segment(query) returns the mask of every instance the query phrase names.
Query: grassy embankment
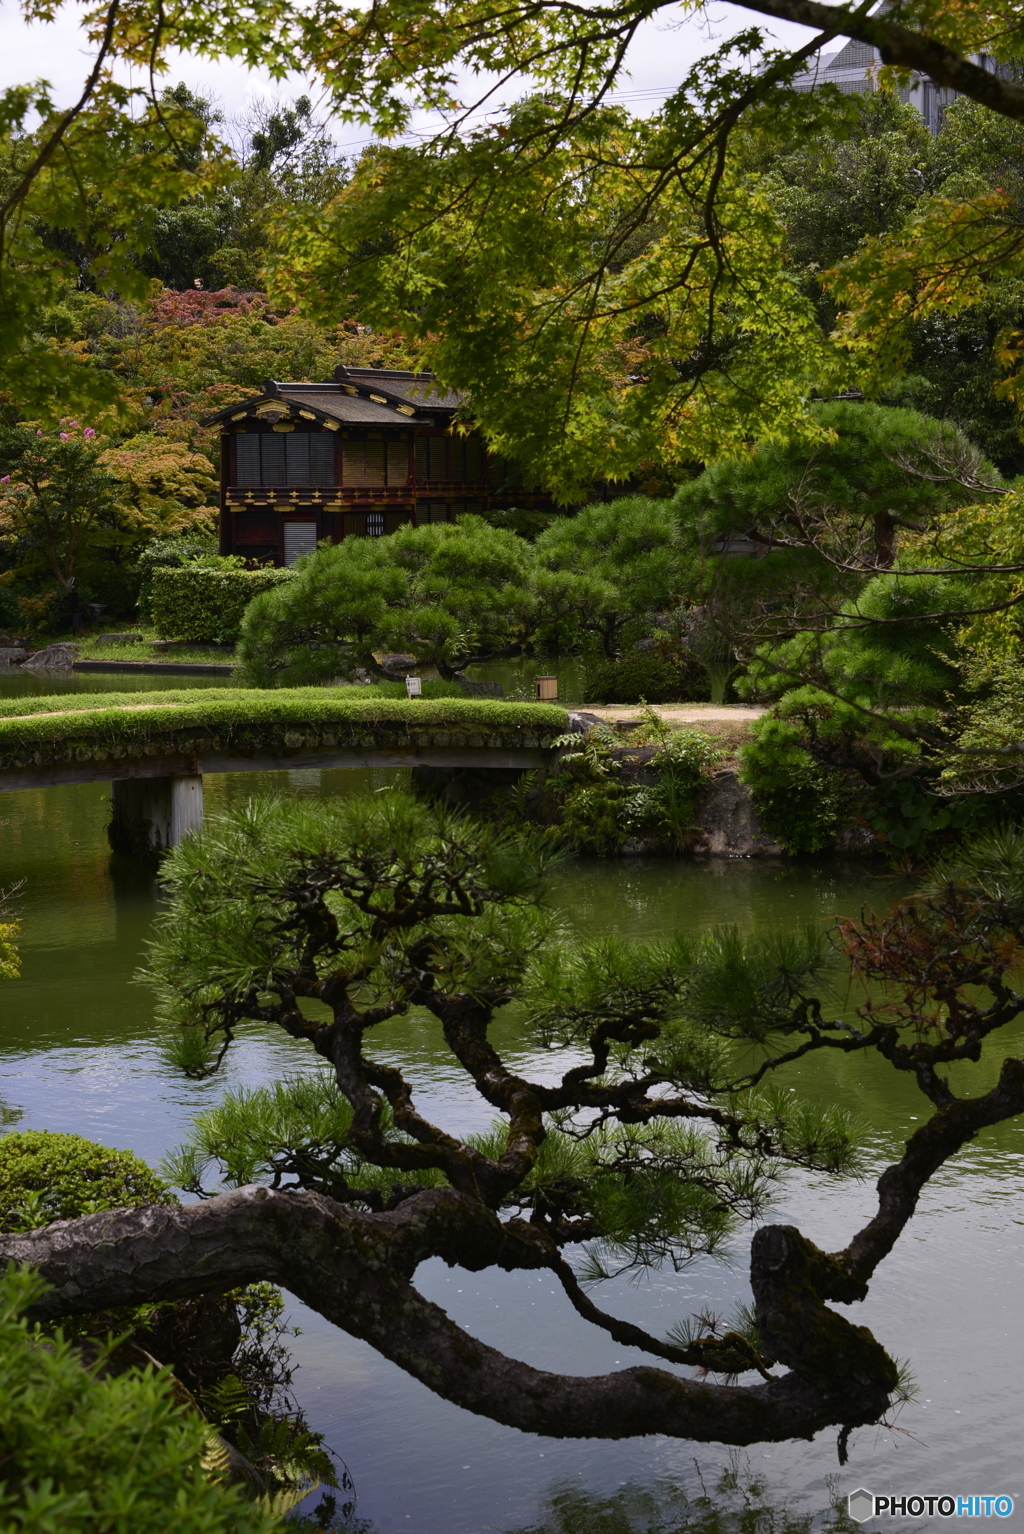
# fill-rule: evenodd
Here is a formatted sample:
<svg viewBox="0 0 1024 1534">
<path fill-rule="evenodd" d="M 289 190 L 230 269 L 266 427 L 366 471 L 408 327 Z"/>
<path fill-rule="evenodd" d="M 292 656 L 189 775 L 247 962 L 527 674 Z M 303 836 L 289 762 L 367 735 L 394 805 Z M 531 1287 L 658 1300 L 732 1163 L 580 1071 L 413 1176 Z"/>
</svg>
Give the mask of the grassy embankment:
<svg viewBox="0 0 1024 1534">
<path fill-rule="evenodd" d="M 376 739 L 408 738 L 411 744 L 441 735 L 480 746 L 494 742 L 545 743 L 566 729 L 566 711 L 556 705 L 459 698 L 421 699 L 367 695 L 378 688 L 288 689 L 268 691 L 228 688 L 212 690 L 178 689 L 147 693 L 64 694 L 0 699 L 0 758 L 43 749 L 48 754 L 87 745 L 144 750 L 147 745 L 195 744 L 197 734 L 212 745 L 252 746 L 264 737 L 297 747 L 330 736 L 340 743 L 348 733 L 369 744 Z"/>
<path fill-rule="evenodd" d="M 195 662 L 233 665 L 238 661 L 233 647 L 210 645 L 160 642 L 155 629 L 147 628 L 132 629 L 125 627 L 117 632 L 138 634 L 139 640 L 102 644 L 98 640 L 102 633 L 115 631 L 108 624 L 107 629 L 91 634 L 82 631 L 61 636 L 62 640 L 73 642 L 79 647 L 79 659 L 86 660 L 152 662 Z M 39 646 L 59 641 L 38 639 L 34 642 Z"/>
</svg>

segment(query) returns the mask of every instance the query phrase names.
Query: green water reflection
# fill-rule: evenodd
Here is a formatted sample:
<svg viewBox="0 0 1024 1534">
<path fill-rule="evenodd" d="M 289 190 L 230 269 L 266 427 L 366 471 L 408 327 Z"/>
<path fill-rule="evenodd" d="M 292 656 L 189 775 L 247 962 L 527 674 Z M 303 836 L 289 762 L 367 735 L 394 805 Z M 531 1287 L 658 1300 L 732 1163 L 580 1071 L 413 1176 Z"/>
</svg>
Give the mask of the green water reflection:
<svg viewBox="0 0 1024 1534">
<path fill-rule="evenodd" d="M 755 1503 L 713 1491 L 730 1464 L 726 1451 L 656 1438 L 607 1444 L 531 1439 L 440 1402 L 362 1344 L 298 1311 L 304 1332 L 296 1343 L 302 1404 L 351 1465 L 360 1493 L 360 1510 L 381 1531 L 450 1534 L 699 1530 L 789 1529 L 830 1524 L 828 1477 L 837 1474 L 833 1434 L 809 1444 L 751 1448 L 747 1464 L 760 1489 Z M 0 1113 L 10 1124 L 74 1130 L 156 1161 L 181 1138 L 190 1116 L 220 1095 L 225 1083 L 256 1083 L 309 1063 L 299 1046 L 253 1027 L 244 1034 L 217 1082 L 187 1082 L 169 1072 L 161 1058 L 148 992 L 130 982 L 160 899 L 156 881 L 133 864 L 111 859 L 105 840 L 109 784 L 25 791 L 0 797 L 0 884 L 24 877 L 23 978 L 0 992 Z M 926 1192 L 912 1230 L 879 1272 L 867 1304 L 850 1310 L 897 1354 L 912 1357 L 922 1388 L 919 1402 L 903 1411 L 896 1433 L 860 1433 L 838 1491 L 1016 1492 L 1024 1330 L 1020 1325 L 1022 1128 L 1007 1124 L 980 1137 Z M 723 923 L 754 929 L 831 918 L 892 899 L 894 886 L 859 865 L 792 868 L 753 861 L 694 863 L 645 860 L 634 862 L 575 861 L 559 870 L 550 890 L 552 918 L 586 939 L 608 932 L 641 939 Z M 431 1262 L 418 1275 L 424 1290 L 474 1333 L 540 1367 L 587 1373 L 645 1360 L 582 1326 L 542 1275 L 466 1274 Z M 829 1056 L 792 1068 L 791 1082 L 816 1099 L 842 1101 L 867 1121 L 872 1157 L 880 1165 L 922 1116 L 913 1084 L 874 1060 Z M 625 1282 L 605 1287 L 600 1303 L 658 1331 L 706 1303 L 725 1311 L 745 1295 L 745 1242 L 738 1242 L 733 1265 L 700 1264 L 680 1275 L 660 1274 L 634 1291 Z M 381 1029 L 380 1051 L 403 1062 L 430 1113 L 454 1131 L 480 1127 L 490 1117 L 453 1068 L 431 1020 L 413 1015 Z M 812 1178 L 792 1182 L 775 1217 L 793 1219 L 825 1247 L 842 1245 L 873 1208 L 871 1181 L 844 1185 Z M 325 796 L 386 787 L 402 774 L 305 771 L 262 775 L 258 787 L 289 795 Z M 496 1029 L 501 1044 L 521 1068 L 547 1074 L 554 1068 L 509 1014 Z M 251 775 L 223 775 L 205 780 L 208 812 L 242 801 L 258 783 Z M 976 1068 L 977 1088 L 991 1082 L 996 1066 Z"/>
</svg>

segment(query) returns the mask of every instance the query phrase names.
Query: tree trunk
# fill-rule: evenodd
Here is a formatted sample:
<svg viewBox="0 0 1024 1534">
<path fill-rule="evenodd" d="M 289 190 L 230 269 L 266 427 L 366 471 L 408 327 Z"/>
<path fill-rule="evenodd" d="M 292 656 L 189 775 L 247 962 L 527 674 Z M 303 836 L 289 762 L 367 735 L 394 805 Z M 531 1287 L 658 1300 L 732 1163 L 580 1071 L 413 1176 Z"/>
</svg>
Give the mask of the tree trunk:
<svg viewBox="0 0 1024 1534">
<path fill-rule="evenodd" d="M 99 1213 L 23 1234 L 0 1236 L 0 1257 L 33 1265 L 52 1286 L 34 1311 L 40 1319 L 216 1292 L 262 1280 L 281 1284 L 341 1329 L 366 1341 L 431 1390 L 466 1409 L 520 1430 L 558 1437 L 620 1438 L 654 1433 L 738 1445 L 810 1436 L 828 1425 L 873 1422 L 885 1409 L 896 1371 L 871 1335 L 820 1304 L 815 1281 L 839 1268 L 793 1230 L 770 1226 L 755 1237 L 754 1288 L 766 1341 L 785 1363 L 791 1358 L 802 1370 L 750 1386 L 713 1386 L 647 1364 L 590 1378 L 550 1373 L 510 1358 L 468 1335 L 408 1282 L 418 1262 L 432 1255 L 469 1269 L 547 1267 L 550 1255 L 543 1233 L 517 1220 L 502 1222 L 480 1203 L 451 1189 L 424 1190 L 388 1213 L 369 1215 L 311 1193 L 285 1193 L 253 1185 L 187 1207 L 161 1205 Z M 843 1298 L 865 1287 L 846 1277 Z"/>
</svg>

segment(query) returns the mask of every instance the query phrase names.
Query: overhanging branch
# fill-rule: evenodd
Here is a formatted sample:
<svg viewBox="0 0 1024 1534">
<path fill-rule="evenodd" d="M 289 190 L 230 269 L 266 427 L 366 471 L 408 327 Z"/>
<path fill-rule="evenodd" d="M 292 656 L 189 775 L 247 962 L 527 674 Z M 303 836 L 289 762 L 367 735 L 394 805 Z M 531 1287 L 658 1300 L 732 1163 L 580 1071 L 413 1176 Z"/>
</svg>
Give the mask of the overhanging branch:
<svg viewBox="0 0 1024 1534">
<path fill-rule="evenodd" d="M 657 1433 L 698 1441 L 738 1444 L 808 1437 L 825 1426 L 871 1421 L 886 1409 L 889 1387 L 886 1380 L 834 1382 L 830 1391 L 793 1372 L 752 1386 L 721 1386 L 684 1379 L 661 1368 L 641 1366 L 592 1377 L 550 1373 L 514 1360 L 467 1334 L 438 1306 L 425 1300 L 408 1281 L 417 1263 L 434 1254 L 474 1271 L 493 1265 L 516 1269 L 548 1266 L 547 1241 L 519 1222 L 503 1222 L 452 1189 L 419 1193 L 388 1214 L 363 1214 L 312 1193 L 286 1194 L 251 1185 L 192 1206 L 155 1206 L 98 1213 L 19 1235 L 0 1235 L 0 1258 L 30 1264 L 51 1286 L 33 1313 L 46 1320 L 118 1306 L 216 1293 L 261 1279 L 279 1283 L 346 1333 L 363 1339 L 433 1391 L 464 1408 L 520 1430 L 552 1436 L 614 1439 Z M 824 1316 L 856 1353 L 871 1336 L 828 1309 L 802 1284 L 799 1297 L 802 1313 L 815 1325 Z M 786 1299 L 768 1276 L 778 1314 L 786 1313 Z"/>
<path fill-rule="evenodd" d="M 999 114 L 1015 120 L 1024 119 L 1024 89 L 981 67 L 940 42 L 890 21 L 883 15 L 868 16 L 862 12 L 820 3 L 815 0 L 743 0 L 747 9 L 771 17 L 858 40 L 877 48 L 885 64 L 919 71 L 941 86 L 957 91 Z"/>
</svg>

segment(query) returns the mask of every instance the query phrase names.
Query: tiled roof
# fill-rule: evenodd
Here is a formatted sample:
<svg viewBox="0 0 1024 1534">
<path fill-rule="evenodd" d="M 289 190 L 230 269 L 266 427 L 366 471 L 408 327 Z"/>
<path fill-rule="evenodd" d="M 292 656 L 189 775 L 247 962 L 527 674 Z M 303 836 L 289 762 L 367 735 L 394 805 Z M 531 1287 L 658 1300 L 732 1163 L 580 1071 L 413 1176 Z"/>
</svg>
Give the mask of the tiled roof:
<svg viewBox="0 0 1024 1534">
<path fill-rule="evenodd" d="M 346 378 L 358 385 L 376 389 L 380 392 L 400 399 L 424 409 L 455 410 L 462 402 L 462 396 L 454 391 L 449 391 L 438 385 L 431 374 L 417 374 L 408 371 L 346 367 L 338 369 L 337 376 Z"/>
<path fill-rule="evenodd" d="M 205 418 L 205 424 L 228 420 L 278 399 L 304 406 L 340 423 L 371 425 L 433 424 L 434 416 L 420 412 L 453 412 L 462 402 L 461 396 L 438 385 L 431 374 L 383 369 L 339 367 L 332 382 L 267 382 L 265 393 L 216 412 Z"/>
<path fill-rule="evenodd" d="M 204 418 L 204 425 L 230 421 L 262 413 L 261 407 L 271 405 L 275 402 L 317 412 L 320 416 L 345 424 L 387 426 L 432 425 L 435 417 L 423 413 L 400 396 L 386 396 L 379 387 L 371 389 L 361 380 L 350 385 L 335 383 L 280 383 L 249 399 L 234 403 Z"/>
<path fill-rule="evenodd" d="M 398 425 L 414 423 L 424 418 L 400 413 L 392 404 L 382 404 L 363 395 L 355 396 L 349 395 L 338 385 L 306 385 L 280 384 L 280 398 L 318 411 L 340 422 L 381 425 Z"/>
</svg>

